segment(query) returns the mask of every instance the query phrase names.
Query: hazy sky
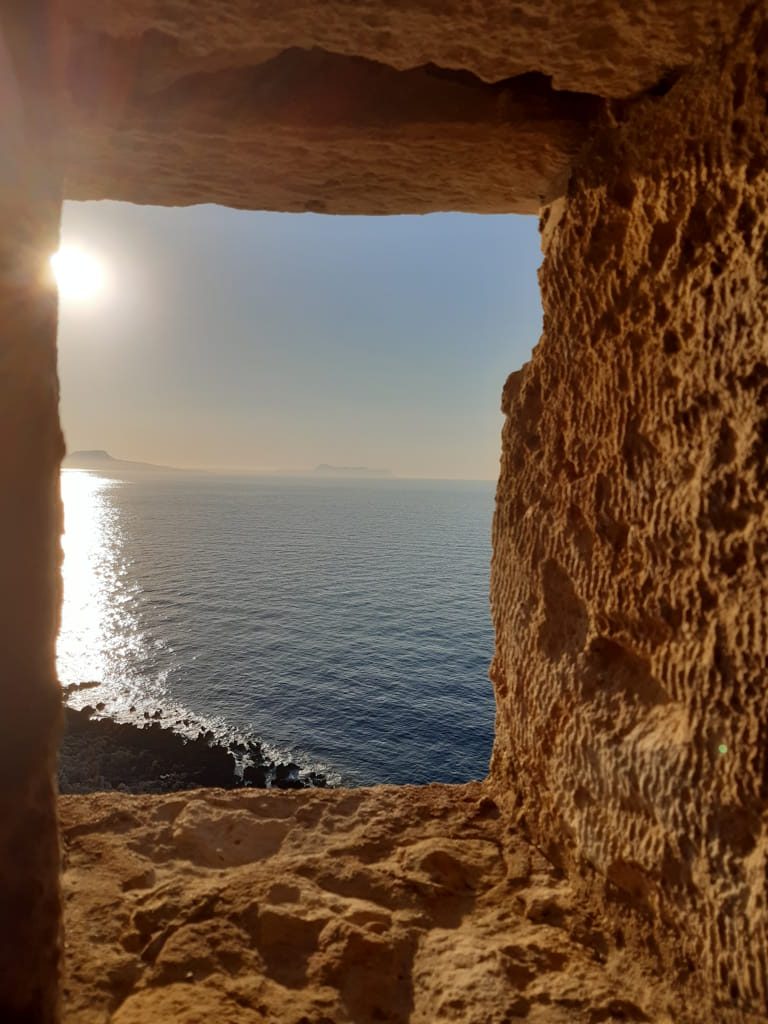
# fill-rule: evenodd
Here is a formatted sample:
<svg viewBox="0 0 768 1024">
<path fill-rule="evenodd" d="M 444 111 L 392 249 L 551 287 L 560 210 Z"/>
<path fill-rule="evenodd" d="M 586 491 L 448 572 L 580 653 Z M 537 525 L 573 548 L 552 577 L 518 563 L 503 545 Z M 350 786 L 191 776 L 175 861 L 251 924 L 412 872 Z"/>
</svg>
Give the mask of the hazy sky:
<svg viewBox="0 0 768 1024">
<path fill-rule="evenodd" d="M 108 283 L 98 298 L 79 304 L 62 299 L 59 336 L 63 423 L 69 449 L 104 448 L 117 457 L 184 466 L 268 469 L 312 467 L 319 463 L 387 467 L 398 475 L 490 479 L 497 475 L 501 421 L 499 401 L 505 377 L 524 362 L 538 339 L 541 316 L 535 271 L 541 258 L 535 217 L 440 214 L 420 217 L 365 218 L 240 212 L 213 206 L 171 209 L 102 202 L 65 204 L 62 242 L 83 246 L 104 261 Z"/>
</svg>

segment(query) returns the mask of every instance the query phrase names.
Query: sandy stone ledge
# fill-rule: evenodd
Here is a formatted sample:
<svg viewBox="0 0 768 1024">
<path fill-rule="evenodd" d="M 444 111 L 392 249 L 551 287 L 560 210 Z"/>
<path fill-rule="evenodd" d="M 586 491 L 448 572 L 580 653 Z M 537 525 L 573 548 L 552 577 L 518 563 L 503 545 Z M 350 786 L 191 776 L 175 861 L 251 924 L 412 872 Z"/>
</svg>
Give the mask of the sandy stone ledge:
<svg viewBox="0 0 768 1024">
<path fill-rule="evenodd" d="M 340 1024 L 369 1022 L 500 1024 L 522 1020 L 552 1024 L 677 1021 L 666 984 L 604 933 L 559 872 L 503 819 L 486 783 L 461 786 L 393 787 L 296 793 L 201 791 L 155 796 L 104 794 L 61 797 L 66 941 L 63 1020 L 68 1024 L 251 1024 Z"/>
</svg>

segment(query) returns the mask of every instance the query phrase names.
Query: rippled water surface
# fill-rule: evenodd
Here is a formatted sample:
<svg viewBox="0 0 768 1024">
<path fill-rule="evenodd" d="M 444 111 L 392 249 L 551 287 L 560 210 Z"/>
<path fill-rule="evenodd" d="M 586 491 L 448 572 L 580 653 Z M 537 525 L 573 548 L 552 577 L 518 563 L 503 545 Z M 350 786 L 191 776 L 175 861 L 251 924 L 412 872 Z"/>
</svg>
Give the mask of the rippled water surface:
<svg viewBox="0 0 768 1024">
<path fill-rule="evenodd" d="M 73 696 L 78 706 L 102 700 L 117 718 L 163 708 L 166 717 L 193 714 L 222 732 L 234 730 L 261 738 L 278 753 L 323 766 L 346 783 L 460 781 L 485 775 L 492 737 L 493 701 L 487 670 L 493 647 L 487 599 L 493 490 L 492 484 L 385 480 L 336 481 L 150 473 L 111 478 L 80 470 L 61 472 L 65 510 L 64 613 L 57 655 L 62 683 L 98 680 L 103 686 Z"/>
</svg>

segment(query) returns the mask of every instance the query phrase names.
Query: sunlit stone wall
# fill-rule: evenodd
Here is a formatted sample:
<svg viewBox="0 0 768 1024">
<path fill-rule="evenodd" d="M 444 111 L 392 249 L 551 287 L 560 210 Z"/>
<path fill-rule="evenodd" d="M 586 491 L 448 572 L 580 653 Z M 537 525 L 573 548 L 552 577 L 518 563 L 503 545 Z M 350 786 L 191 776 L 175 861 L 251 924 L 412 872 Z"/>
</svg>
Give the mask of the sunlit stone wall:
<svg viewBox="0 0 768 1024">
<path fill-rule="evenodd" d="M 768 31 L 762 6 L 731 53 L 717 54 L 658 96 L 612 112 L 571 182 L 569 197 L 544 213 L 545 257 L 541 278 L 545 314 L 543 338 L 526 368 L 508 380 L 502 401 L 507 415 L 495 525 L 492 594 L 498 646 L 492 672 L 499 702 L 493 773 L 495 784 L 552 858 L 591 879 L 591 896 L 629 940 L 659 953 L 667 972 L 682 984 L 692 977 L 702 1020 L 725 1020 L 727 1012 L 768 1010 L 766 939 L 768 746 L 768 159 L 766 101 Z"/>
</svg>

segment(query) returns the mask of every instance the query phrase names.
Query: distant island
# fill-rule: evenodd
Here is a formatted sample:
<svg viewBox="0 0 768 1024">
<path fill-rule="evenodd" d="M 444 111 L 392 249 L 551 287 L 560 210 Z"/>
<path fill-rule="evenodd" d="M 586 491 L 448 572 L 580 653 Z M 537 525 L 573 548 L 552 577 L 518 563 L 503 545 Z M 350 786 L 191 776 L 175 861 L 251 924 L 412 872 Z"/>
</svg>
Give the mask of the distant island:
<svg viewBox="0 0 768 1024">
<path fill-rule="evenodd" d="M 390 477 L 392 474 L 389 469 L 378 469 L 366 467 L 357 467 L 337 466 L 326 464 L 321 464 L 315 467 L 314 473 L 327 476 L 358 477 Z"/>
<path fill-rule="evenodd" d="M 106 450 L 80 450 L 67 454 L 64 458 L 62 463 L 63 467 L 91 470 L 97 470 L 102 472 L 141 471 L 151 471 L 174 472 L 174 468 L 149 463 L 118 459 L 113 457 Z"/>
</svg>

